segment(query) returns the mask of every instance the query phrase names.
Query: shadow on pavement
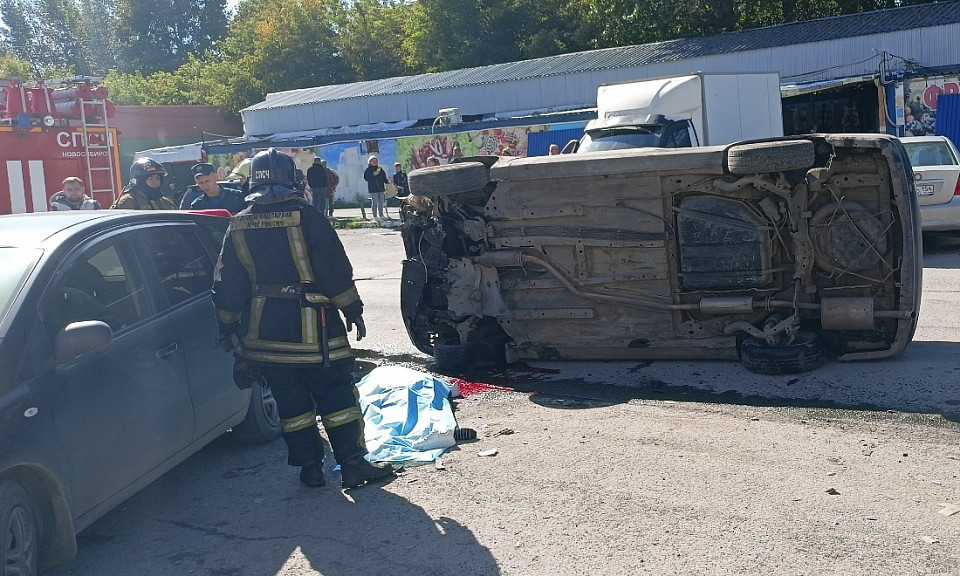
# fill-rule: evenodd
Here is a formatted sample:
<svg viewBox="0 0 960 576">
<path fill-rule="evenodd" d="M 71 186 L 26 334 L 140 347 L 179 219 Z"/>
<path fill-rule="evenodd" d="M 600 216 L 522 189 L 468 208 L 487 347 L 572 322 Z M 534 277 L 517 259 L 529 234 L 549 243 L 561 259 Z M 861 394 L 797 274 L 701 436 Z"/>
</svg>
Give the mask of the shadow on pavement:
<svg viewBox="0 0 960 576">
<path fill-rule="evenodd" d="M 339 489 L 339 475 L 331 469 L 334 463 L 328 456 L 326 487 L 308 488 L 298 483 L 298 469 L 286 464 L 286 448 L 281 441 L 259 446 L 238 445 L 227 433 L 81 533 L 77 560 L 44 573 L 50 575 L 78 574 L 104 576 L 192 574 L 235 576 L 279 574 L 340 576 L 353 574 L 496 575 L 501 573 L 490 552 L 480 544 L 470 529 L 445 516 L 431 517 L 424 509 L 384 489 L 384 482 L 344 492 Z"/>
<path fill-rule="evenodd" d="M 523 363 L 485 370 L 469 370 L 455 375 L 468 381 L 483 383 L 529 394 L 530 401 L 544 406 L 561 409 L 593 408 L 638 401 L 691 402 L 766 407 L 814 409 L 826 417 L 837 417 L 842 410 L 878 414 L 885 418 L 904 418 L 948 425 L 960 422 L 960 368 L 941 361 L 938 367 L 931 366 L 930 358 L 953 358 L 960 354 L 960 343 L 920 341 L 911 343 L 904 354 L 897 358 L 874 362 L 840 363 L 833 359 L 817 370 L 799 374 L 770 376 L 750 373 L 739 362 L 689 361 L 616 361 Z"/>
</svg>

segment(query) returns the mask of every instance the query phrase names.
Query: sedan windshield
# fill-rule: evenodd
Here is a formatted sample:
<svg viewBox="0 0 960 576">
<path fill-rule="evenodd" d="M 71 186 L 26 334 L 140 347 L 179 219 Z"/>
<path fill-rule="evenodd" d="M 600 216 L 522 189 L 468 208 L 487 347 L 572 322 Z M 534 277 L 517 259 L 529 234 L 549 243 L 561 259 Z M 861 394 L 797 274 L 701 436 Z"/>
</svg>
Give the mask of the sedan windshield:
<svg viewBox="0 0 960 576">
<path fill-rule="evenodd" d="M 20 289 L 31 272 L 42 254 L 42 250 L 31 248 L 22 248 L 0 247 L 0 325 L 5 317 Z"/>
</svg>

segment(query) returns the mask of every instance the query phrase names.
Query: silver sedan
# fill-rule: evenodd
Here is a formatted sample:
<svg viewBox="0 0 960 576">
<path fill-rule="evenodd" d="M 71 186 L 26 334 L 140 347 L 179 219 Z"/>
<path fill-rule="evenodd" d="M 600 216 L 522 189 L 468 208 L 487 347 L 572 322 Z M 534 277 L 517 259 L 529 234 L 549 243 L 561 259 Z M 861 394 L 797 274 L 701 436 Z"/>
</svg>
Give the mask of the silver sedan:
<svg viewBox="0 0 960 576">
<path fill-rule="evenodd" d="M 914 170 L 916 187 L 920 208 L 923 231 L 953 231 L 960 230 L 960 155 L 952 142 L 946 136 L 919 136 L 901 138 Z"/>
</svg>

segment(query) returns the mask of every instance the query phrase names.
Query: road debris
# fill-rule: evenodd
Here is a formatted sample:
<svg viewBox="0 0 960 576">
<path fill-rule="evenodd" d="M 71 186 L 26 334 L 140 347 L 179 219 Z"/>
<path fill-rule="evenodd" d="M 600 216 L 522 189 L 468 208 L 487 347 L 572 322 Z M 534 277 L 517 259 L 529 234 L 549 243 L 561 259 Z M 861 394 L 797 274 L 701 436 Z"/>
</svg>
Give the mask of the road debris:
<svg viewBox="0 0 960 576">
<path fill-rule="evenodd" d="M 492 448 L 492 449 L 485 450 L 478 452 L 478 456 L 482 457 L 486 457 L 495 456 L 498 452 L 496 448 Z"/>
<path fill-rule="evenodd" d="M 957 514 L 960 510 L 960 506 L 950 503 L 941 503 L 944 507 L 938 512 L 941 514 L 948 517 Z"/>
<path fill-rule="evenodd" d="M 223 473 L 221 476 L 226 479 L 233 478 L 258 472 L 260 468 L 264 466 L 266 462 L 262 462 L 250 466 L 240 467 Z"/>
</svg>

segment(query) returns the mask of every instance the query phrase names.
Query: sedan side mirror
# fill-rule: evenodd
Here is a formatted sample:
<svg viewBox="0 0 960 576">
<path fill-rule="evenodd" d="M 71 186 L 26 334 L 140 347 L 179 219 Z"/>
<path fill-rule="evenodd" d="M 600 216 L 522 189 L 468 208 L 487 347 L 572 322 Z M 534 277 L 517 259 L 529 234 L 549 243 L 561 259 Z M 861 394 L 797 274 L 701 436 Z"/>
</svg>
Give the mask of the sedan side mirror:
<svg viewBox="0 0 960 576">
<path fill-rule="evenodd" d="M 78 357 L 92 353 L 105 347 L 112 341 L 112 329 L 105 322 L 92 320 L 72 323 L 68 325 L 57 334 L 54 344 L 56 361 L 58 365 L 58 372 L 69 367 L 73 364 L 65 365 Z"/>
</svg>

